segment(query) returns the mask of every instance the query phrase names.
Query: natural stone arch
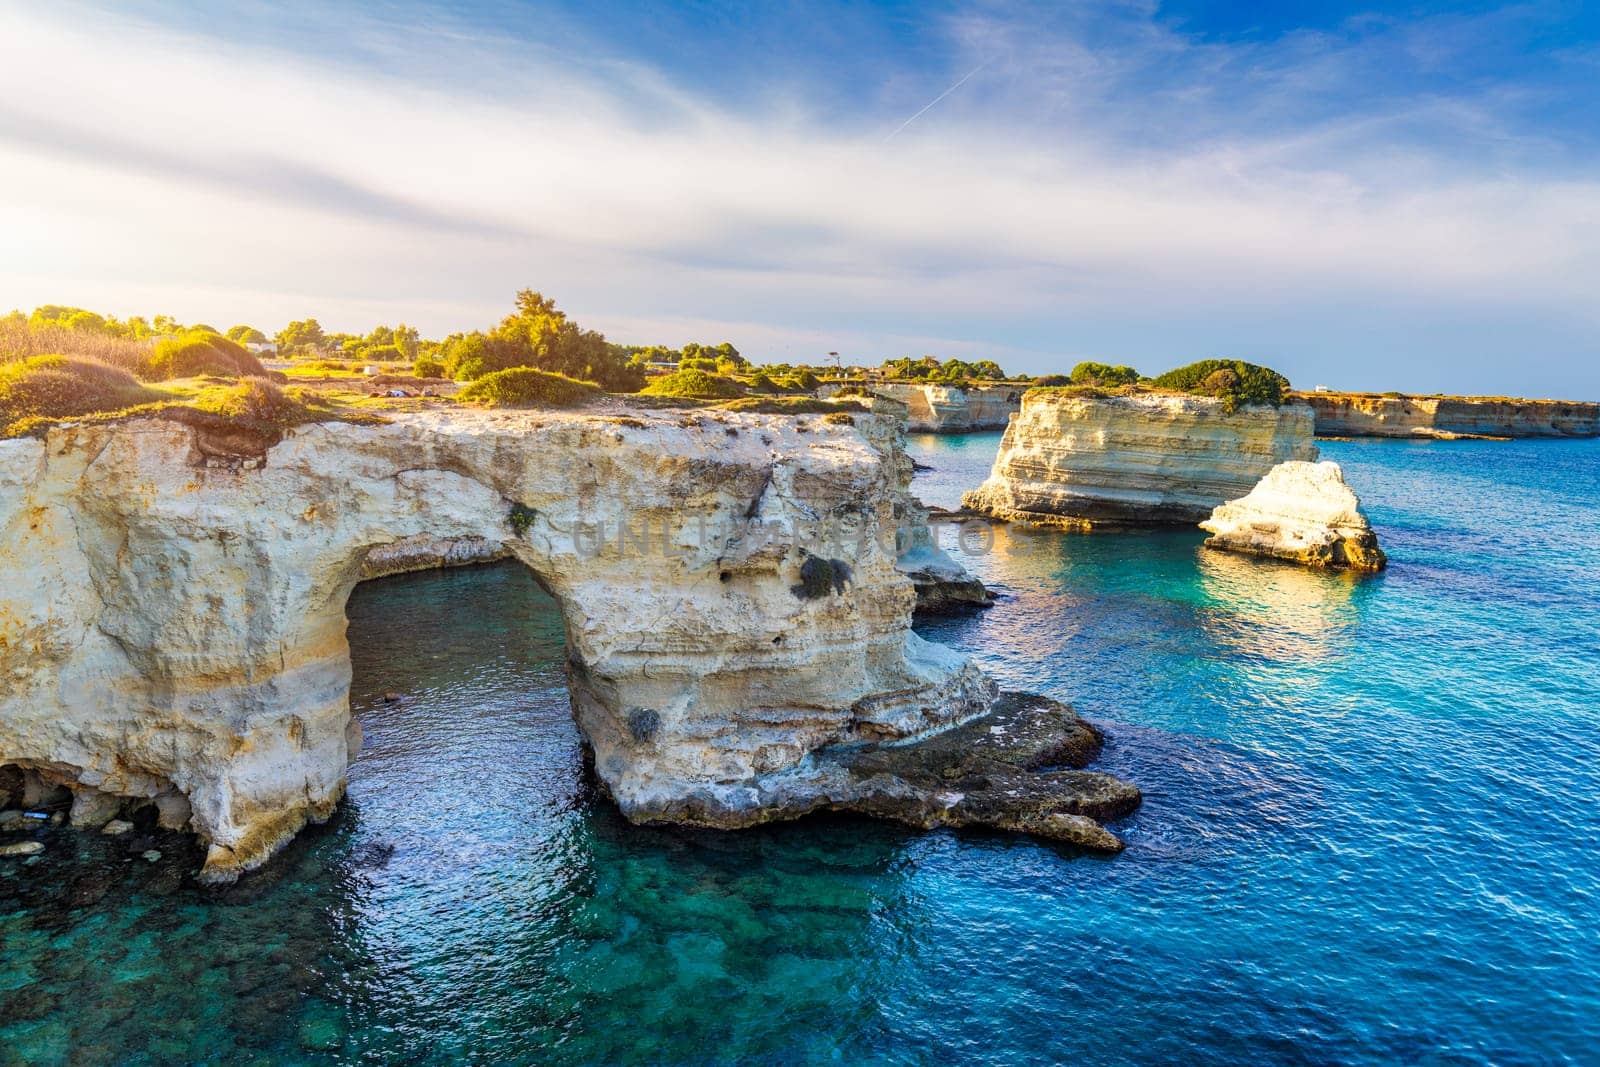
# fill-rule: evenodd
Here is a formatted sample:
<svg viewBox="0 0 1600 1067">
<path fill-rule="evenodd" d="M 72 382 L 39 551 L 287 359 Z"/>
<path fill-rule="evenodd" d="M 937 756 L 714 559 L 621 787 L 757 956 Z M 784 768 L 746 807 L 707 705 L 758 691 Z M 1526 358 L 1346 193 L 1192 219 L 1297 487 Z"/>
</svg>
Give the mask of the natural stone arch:
<svg viewBox="0 0 1600 1067">
<path fill-rule="evenodd" d="M 861 426 L 759 416 L 656 414 L 637 416 L 452 414 L 402 416 L 386 426 L 314 425 L 239 463 L 201 446 L 193 429 L 158 420 L 54 429 L 46 440 L 0 441 L 0 529 L 12 550 L 0 562 L 0 668 L 14 687 L 0 702 L 0 760 L 72 788 L 87 820 L 105 797 L 151 798 L 180 813 L 210 846 L 205 874 L 223 880 L 261 863 L 307 821 L 326 818 L 341 796 L 350 750 L 345 602 L 374 552 L 416 538 L 505 544 L 557 598 L 567 631 L 573 709 L 605 786 L 628 817 L 738 826 L 850 800 L 837 768 L 819 772 L 812 756 L 827 745 L 908 737 L 983 712 L 994 687 L 970 662 L 911 633 L 912 586 L 895 569 L 893 542 L 908 466 L 887 420 L 859 415 Z M 573 533 L 581 523 L 657 531 L 662 551 L 581 551 Z M 833 528 L 847 529 L 832 557 L 809 552 Z"/>
</svg>

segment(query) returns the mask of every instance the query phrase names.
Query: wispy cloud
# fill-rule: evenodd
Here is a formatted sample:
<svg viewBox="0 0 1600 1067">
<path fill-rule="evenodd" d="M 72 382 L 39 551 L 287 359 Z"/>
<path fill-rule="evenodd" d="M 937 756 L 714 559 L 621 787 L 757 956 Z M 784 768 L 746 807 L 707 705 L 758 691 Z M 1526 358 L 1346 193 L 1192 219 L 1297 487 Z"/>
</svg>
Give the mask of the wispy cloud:
<svg viewBox="0 0 1600 1067">
<path fill-rule="evenodd" d="M 730 339 L 790 359 L 833 349 L 872 359 L 918 351 L 991 352 L 1038 371 L 1087 354 L 1137 358 L 1152 368 L 1223 350 L 1270 359 L 1307 384 L 1336 364 L 1352 386 L 1517 389 L 1498 353 L 1519 328 L 1537 351 L 1519 353 L 1535 388 L 1600 391 L 1578 358 L 1600 347 L 1600 189 L 1576 139 L 1522 116 L 1546 86 L 1483 77 L 1461 86 L 1427 74 L 1480 47 L 1483 25 L 1467 20 L 1288 35 L 1245 43 L 1200 40 L 1133 4 L 1046 14 L 1012 6 L 949 15 L 928 28 L 943 49 L 942 69 L 883 71 L 887 91 L 852 115 L 818 114 L 799 85 L 748 97 L 697 90 L 638 56 L 563 52 L 414 8 L 374 21 L 312 10 L 300 35 L 346 25 L 361 44 L 344 55 L 166 24 L 72 8 L 0 10 L 0 302 L 72 301 L 117 310 L 276 321 L 313 312 L 342 327 L 403 318 L 439 332 L 487 322 L 522 284 L 544 287 L 581 317 L 627 340 Z M 1402 82 L 1384 63 L 1425 71 Z"/>
</svg>

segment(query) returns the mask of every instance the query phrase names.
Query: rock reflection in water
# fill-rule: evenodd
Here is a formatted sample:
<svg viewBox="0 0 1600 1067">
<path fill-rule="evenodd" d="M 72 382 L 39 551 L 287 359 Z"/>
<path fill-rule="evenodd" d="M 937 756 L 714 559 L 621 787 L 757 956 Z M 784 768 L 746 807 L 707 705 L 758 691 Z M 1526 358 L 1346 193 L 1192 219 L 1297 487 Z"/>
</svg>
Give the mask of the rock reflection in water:
<svg viewBox="0 0 1600 1067">
<path fill-rule="evenodd" d="M 1196 552 L 1200 588 L 1211 608 L 1199 616 L 1210 637 L 1230 654 L 1286 663 L 1309 663 L 1327 661 L 1344 654 L 1349 648 L 1352 629 L 1359 623 L 1362 583 L 1373 580 L 1366 576 L 1315 570 L 1289 563 L 1238 556 L 1203 549 Z"/>
</svg>

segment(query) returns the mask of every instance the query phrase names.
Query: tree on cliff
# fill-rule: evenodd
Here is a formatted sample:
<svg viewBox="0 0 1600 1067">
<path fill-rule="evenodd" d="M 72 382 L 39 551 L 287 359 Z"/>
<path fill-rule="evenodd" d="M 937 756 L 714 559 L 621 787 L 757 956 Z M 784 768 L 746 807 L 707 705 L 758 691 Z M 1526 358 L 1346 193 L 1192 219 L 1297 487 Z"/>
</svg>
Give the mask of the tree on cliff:
<svg viewBox="0 0 1600 1067">
<path fill-rule="evenodd" d="M 476 368 L 471 361 L 481 360 L 480 374 L 523 365 L 596 383 L 613 392 L 635 392 L 644 384 L 641 368 L 631 365 L 625 351 L 609 344 L 599 332 L 582 329 L 544 295 L 527 288 L 516 295 L 516 310 L 489 333 L 462 339 L 462 345 L 471 350 L 461 352 L 456 365 Z"/>
<path fill-rule="evenodd" d="M 1129 385 L 1139 383 L 1141 376 L 1137 370 L 1128 365 L 1111 365 L 1085 360 L 1074 367 L 1070 376 L 1071 383 L 1076 384 L 1107 386 Z"/>
<path fill-rule="evenodd" d="M 1241 360 L 1225 359 L 1206 359 L 1167 372 L 1154 379 L 1155 386 L 1200 395 L 1221 397 L 1230 410 L 1245 404 L 1281 405 L 1290 385 L 1288 379 L 1274 370 Z"/>
</svg>

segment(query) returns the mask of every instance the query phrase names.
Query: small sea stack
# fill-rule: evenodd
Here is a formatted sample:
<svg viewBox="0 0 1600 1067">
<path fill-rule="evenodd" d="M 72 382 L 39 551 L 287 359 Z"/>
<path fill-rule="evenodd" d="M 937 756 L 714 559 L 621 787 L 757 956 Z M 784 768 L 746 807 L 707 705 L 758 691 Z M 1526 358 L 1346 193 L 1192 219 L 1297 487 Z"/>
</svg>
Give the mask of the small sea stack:
<svg viewBox="0 0 1600 1067">
<path fill-rule="evenodd" d="M 1338 463 L 1290 461 L 1275 466 L 1245 497 L 1222 504 L 1199 526 L 1213 535 L 1204 543 L 1207 548 L 1275 558 L 1311 566 L 1373 573 L 1384 569 L 1388 562 L 1366 517 L 1361 513 L 1359 498 L 1346 483 Z"/>
</svg>

